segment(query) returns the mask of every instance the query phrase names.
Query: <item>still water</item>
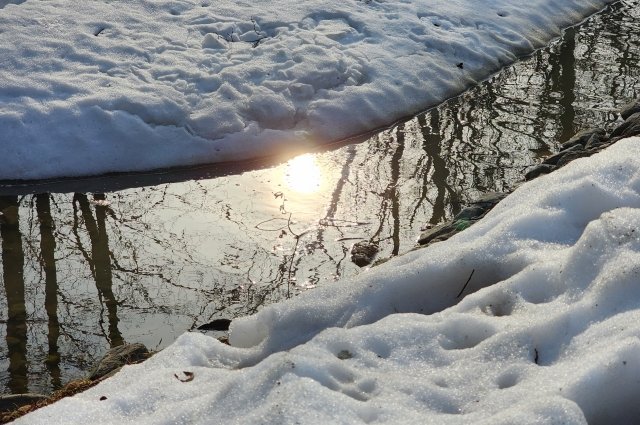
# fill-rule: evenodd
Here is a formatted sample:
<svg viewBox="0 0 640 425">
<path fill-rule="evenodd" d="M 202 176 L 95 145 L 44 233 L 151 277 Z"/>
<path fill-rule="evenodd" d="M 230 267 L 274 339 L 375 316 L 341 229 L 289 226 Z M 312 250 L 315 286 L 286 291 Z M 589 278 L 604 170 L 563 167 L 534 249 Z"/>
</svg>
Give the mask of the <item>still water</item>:
<svg viewBox="0 0 640 425">
<path fill-rule="evenodd" d="M 4 393 L 47 392 L 81 376 L 110 347 L 127 342 L 142 342 L 151 349 L 162 349 L 182 333 L 217 318 L 231 318 L 252 313 L 264 306 L 338 279 L 363 272 L 350 261 L 349 247 L 358 240 L 378 243 L 382 260 L 411 250 L 422 228 L 448 220 L 467 202 L 486 192 L 510 190 L 522 179 L 523 172 L 579 130 L 595 125 L 610 126 L 617 120 L 616 108 L 640 94 L 640 11 L 637 0 L 619 2 L 575 29 L 568 30 L 562 39 L 445 104 L 362 141 L 302 155 L 277 163 L 256 163 L 235 167 L 205 167 L 177 172 L 47 183 L 34 186 L 0 186 L 0 233 L 2 256 L 0 283 L 0 386 Z"/>
</svg>

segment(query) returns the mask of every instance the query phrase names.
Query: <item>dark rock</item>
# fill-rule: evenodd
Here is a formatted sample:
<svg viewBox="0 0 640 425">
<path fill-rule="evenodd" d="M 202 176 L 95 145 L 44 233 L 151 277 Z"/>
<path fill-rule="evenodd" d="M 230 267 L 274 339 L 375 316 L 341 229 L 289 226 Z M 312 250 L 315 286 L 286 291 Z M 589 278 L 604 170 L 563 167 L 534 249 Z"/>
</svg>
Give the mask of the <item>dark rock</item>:
<svg viewBox="0 0 640 425">
<path fill-rule="evenodd" d="M 447 222 L 433 228 L 423 232 L 418 240 L 418 244 L 423 245 L 428 244 L 436 239 L 445 240 L 452 236 L 458 232 L 453 222 Z"/>
<path fill-rule="evenodd" d="M 457 233 L 469 227 L 484 216 L 489 211 L 503 199 L 507 196 L 508 193 L 490 192 L 484 194 L 468 206 L 463 209 L 456 215 L 452 221 L 447 222 L 425 231 L 421 235 L 418 240 L 418 244 L 422 246 L 446 240 Z"/>
<path fill-rule="evenodd" d="M 627 104 L 622 107 L 620 113 L 621 117 L 625 120 L 629 118 L 632 115 L 636 113 L 640 112 L 640 99 L 637 99 Z"/>
<path fill-rule="evenodd" d="M 584 130 L 577 133 L 571 138 L 567 141 L 562 144 L 562 150 L 567 149 L 573 146 L 580 145 L 585 147 L 587 143 L 591 138 L 592 136 L 596 135 L 599 137 L 606 137 L 606 131 L 601 128 L 592 128 L 590 129 Z"/>
<path fill-rule="evenodd" d="M 48 399 L 48 397 L 44 395 L 32 393 L 27 393 L 23 394 L 0 395 L 0 412 L 9 412 L 17 409 L 24 406 L 31 405 L 40 401 Z"/>
<path fill-rule="evenodd" d="M 497 192 L 489 192 L 484 194 L 470 204 L 476 206 L 478 206 L 487 209 L 487 210 L 492 208 L 509 194 L 505 193 Z"/>
<path fill-rule="evenodd" d="M 528 181 L 532 180 L 540 176 L 540 175 L 547 174 L 553 171 L 556 167 L 552 165 L 546 164 L 541 164 L 537 166 L 536 166 L 530 170 L 525 174 L 525 180 Z"/>
<path fill-rule="evenodd" d="M 427 246 L 440 242 L 446 241 L 447 240 L 451 237 L 458 233 L 457 230 L 456 232 L 452 232 L 443 236 L 438 237 L 429 241 L 426 245 Z"/>
<path fill-rule="evenodd" d="M 454 221 L 461 220 L 472 220 L 477 219 L 485 215 L 488 210 L 479 205 L 473 204 L 463 209 L 454 217 Z"/>
<path fill-rule="evenodd" d="M 366 241 L 362 241 L 354 244 L 351 250 L 351 259 L 354 263 L 360 267 L 364 267 L 371 264 L 373 260 L 379 249 L 377 244 L 370 242 Z"/>
<path fill-rule="evenodd" d="M 149 351 L 142 343 L 135 343 L 133 344 L 127 344 L 115 347 L 109 350 L 99 363 L 94 368 L 89 375 L 89 380 L 97 380 L 117 370 L 127 364 L 131 364 L 141 362 L 149 357 Z"/>
<path fill-rule="evenodd" d="M 579 141 L 568 141 L 561 144 L 561 151 L 568 149 L 569 149 L 576 146 L 582 147 L 586 146 Z"/>
<path fill-rule="evenodd" d="M 630 115 L 622 124 L 621 124 L 613 130 L 610 136 L 611 139 L 617 139 L 635 136 L 640 134 L 640 112 Z"/>
<path fill-rule="evenodd" d="M 553 165 L 557 165 L 560 159 L 570 152 L 573 152 L 583 150 L 584 148 L 582 144 L 578 143 L 547 158 L 541 164 Z"/>
<path fill-rule="evenodd" d="M 470 227 L 478 221 L 480 217 L 473 219 L 463 219 L 455 220 L 453 224 L 454 227 L 457 232 L 459 232 L 466 229 Z M 486 211 L 485 209 L 485 215 L 489 210 L 488 208 Z"/>
<path fill-rule="evenodd" d="M 423 247 L 446 240 L 463 230 L 471 226 L 483 217 L 497 204 L 508 195 L 508 193 L 496 192 L 490 192 L 484 194 L 455 215 L 454 219 L 434 227 L 423 232 L 418 239 L 418 247 Z"/>
<path fill-rule="evenodd" d="M 565 165 L 574 160 L 580 158 L 591 156 L 593 153 L 593 151 L 588 151 L 582 150 L 580 151 L 572 152 L 565 155 L 561 158 L 557 165 L 558 168 L 565 166 Z"/>
<path fill-rule="evenodd" d="M 612 144 L 611 140 L 605 135 L 594 134 L 589 140 L 585 146 L 585 150 L 591 150 L 595 149 L 600 150 Z"/>
<path fill-rule="evenodd" d="M 223 319 L 217 319 L 213 321 L 206 324 L 200 325 L 197 329 L 201 330 L 212 331 L 226 331 L 230 328 L 231 320 L 222 318 Z"/>
<path fill-rule="evenodd" d="M 389 260 L 394 257 L 391 257 L 387 258 L 383 258 L 375 260 L 371 265 L 371 268 L 376 267 L 389 261 Z M 417 248 L 421 248 L 422 247 L 418 245 L 415 247 L 413 247 L 409 249 L 409 251 L 413 250 Z"/>
</svg>

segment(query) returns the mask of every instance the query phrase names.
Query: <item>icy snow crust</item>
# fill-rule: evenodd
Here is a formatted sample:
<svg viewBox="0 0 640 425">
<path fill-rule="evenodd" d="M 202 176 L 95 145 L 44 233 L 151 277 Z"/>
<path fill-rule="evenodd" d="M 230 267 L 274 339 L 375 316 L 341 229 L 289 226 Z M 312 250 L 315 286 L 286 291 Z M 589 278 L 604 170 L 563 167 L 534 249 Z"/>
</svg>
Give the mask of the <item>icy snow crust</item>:
<svg viewBox="0 0 640 425">
<path fill-rule="evenodd" d="M 479 223 L 452 238 L 374 268 L 356 278 L 317 289 L 232 323 L 231 343 L 248 348 L 229 347 L 198 333 L 184 334 L 174 344 L 141 365 L 131 366 L 93 389 L 27 416 L 17 423 L 40 424 L 146 424 L 279 423 L 554 424 L 634 424 L 640 415 L 640 233 L 640 138 L 625 140 L 590 158 L 576 160 L 563 169 L 523 185 L 503 201 Z M 462 302 L 456 296 L 474 269 Z M 193 382 L 181 382 L 185 371 L 194 373 Z"/>
<path fill-rule="evenodd" d="M 380 127 L 446 99 L 560 34 L 561 29 L 582 20 L 613 0 L 324 0 L 304 1 L 276 0 L 244 2 L 227 0 L 13 1 L 0 0 L 0 64 L 0 179 L 26 179 L 85 175 L 244 159 L 323 144 Z"/>
</svg>

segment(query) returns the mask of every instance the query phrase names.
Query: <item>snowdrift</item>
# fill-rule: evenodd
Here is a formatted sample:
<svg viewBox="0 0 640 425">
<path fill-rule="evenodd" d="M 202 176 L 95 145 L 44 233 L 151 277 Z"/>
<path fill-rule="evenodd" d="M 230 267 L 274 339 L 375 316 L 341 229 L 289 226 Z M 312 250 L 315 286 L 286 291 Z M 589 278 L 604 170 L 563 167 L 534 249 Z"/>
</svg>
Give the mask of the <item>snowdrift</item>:
<svg viewBox="0 0 640 425">
<path fill-rule="evenodd" d="M 101 174 L 255 158 L 285 151 L 306 149 L 384 126 L 449 98 L 560 34 L 561 29 L 577 23 L 612 0 L 351 0 L 303 1 L 275 0 L 250 2 L 194 0 L 87 1 L 61 0 L 37 1 L 4 1 L 0 1 L 0 179 L 30 179 Z"/>
</svg>

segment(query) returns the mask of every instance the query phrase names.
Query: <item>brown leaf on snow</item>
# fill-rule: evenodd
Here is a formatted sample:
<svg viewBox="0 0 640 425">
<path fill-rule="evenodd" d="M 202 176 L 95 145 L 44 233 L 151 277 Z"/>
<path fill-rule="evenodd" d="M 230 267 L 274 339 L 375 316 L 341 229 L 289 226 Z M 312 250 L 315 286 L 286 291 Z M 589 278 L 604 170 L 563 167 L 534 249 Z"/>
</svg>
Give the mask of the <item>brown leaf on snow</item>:
<svg viewBox="0 0 640 425">
<path fill-rule="evenodd" d="M 189 382 L 193 380 L 195 376 L 193 372 L 185 371 L 181 372 L 185 375 L 185 378 L 181 378 L 176 374 L 174 374 L 174 377 L 180 381 L 183 382 Z"/>
</svg>

